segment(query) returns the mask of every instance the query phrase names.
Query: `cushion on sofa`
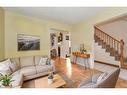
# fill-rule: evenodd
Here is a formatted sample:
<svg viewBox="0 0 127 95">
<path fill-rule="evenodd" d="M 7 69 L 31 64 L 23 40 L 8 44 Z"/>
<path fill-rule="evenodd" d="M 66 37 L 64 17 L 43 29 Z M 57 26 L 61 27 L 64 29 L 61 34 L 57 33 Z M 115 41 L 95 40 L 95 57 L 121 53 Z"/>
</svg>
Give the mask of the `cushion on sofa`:
<svg viewBox="0 0 127 95">
<path fill-rule="evenodd" d="M 35 56 L 35 65 L 38 65 L 39 63 L 41 58 L 49 58 L 46 56 Z"/>
<path fill-rule="evenodd" d="M 34 64 L 34 57 L 21 57 L 20 60 L 20 64 L 21 68 L 24 67 L 29 66 L 33 66 Z"/>
<path fill-rule="evenodd" d="M 45 65 L 48 58 L 48 56 L 35 56 L 35 65 L 42 65 L 44 64 Z M 42 63 L 43 64 L 41 64 L 41 63 Z"/>
<path fill-rule="evenodd" d="M 46 63 L 48 58 L 44 57 L 41 57 L 39 63 L 36 65 L 46 65 Z"/>
<path fill-rule="evenodd" d="M 5 75 L 10 75 L 12 73 L 11 70 L 7 69 L 3 69 L 5 70 L 0 70 L 0 74 Z"/>
<path fill-rule="evenodd" d="M 21 87 L 23 82 L 23 76 L 20 72 L 20 70 L 18 70 L 12 74 L 12 80 L 13 80 L 11 84 L 12 84 L 12 87 Z"/>
<path fill-rule="evenodd" d="M 14 72 L 19 69 L 15 61 L 11 61 L 11 63 L 9 65 L 12 72 Z"/>
<path fill-rule="evenodd" d="M 48 72 L 52 71 L 53 68 L 49 65 L 41 65 L 43 66 L 39 65 L 36 65 L 36 67 L 37 73 Z"/>
<path fill-rule="evenodd" d="M 22 67 L 20 70 L 20 71 L 23 75 L 24 76 L 28 76 L 36 74 L 36 70 L 35 66 L 28 66 L 26 67 Z"/>
<path fill-rule="evenodd" d="M 2 75 L 11 74 L 12 73 L 10 69 L 9 64 L 11 63 L 10 59 L 7 59 L 7 60 L 0 62 L 0 72 Z"/>
<path fill-rule="evenodd" d="M 103 79 L 109 74 L 105 72 L 101 74 L 100 75 L 97 79 L 97 82 L 95 83 L 98 83 L 102 81 L 102 79 Z"/>
<path fill-rule="evenodd" d="M 11 60 L 10 58 L 11 62 L 16 62 L 16 64 L 18 67 L 19 68 L 20 68 L 20 64 L 19 57 L 15 58 L 11 58 Z"/>
<path fill-rule="evenodd" d="M 41 56 L 35 56 L 35 64 L 36 66 L 39 62 L 41 58 Z"/>
</svg>

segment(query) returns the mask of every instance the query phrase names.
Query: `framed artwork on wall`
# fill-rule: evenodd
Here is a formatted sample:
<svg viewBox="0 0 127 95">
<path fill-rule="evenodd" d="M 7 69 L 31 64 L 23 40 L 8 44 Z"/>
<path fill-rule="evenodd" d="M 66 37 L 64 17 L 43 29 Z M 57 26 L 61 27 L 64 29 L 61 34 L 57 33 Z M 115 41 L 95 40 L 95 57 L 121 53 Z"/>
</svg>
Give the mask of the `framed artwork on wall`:
<svg viewBox="0 0 127 95">
<path fill-rule="evenodd" d="M 55 44 L 55 40 L 56 34 L 55 33 L 51 33 L 50 36 L 51 43 L 51 47 L 53 47 Z"/>
<path fill-rule="evenodd" d="M 69 36 L 67 34 L 66 39 L 67 40 L 69 40 Z"/>
<path fill-rule="evenodd" d="M 36 50 L 40 50 L 40 37 L 39 36 L 35 36 L 22 34 L 18 34 L 17 38 L 18 46 L 18 51 L 23 51 Z"/>
<path fill-rule="evenodd" d="M 63 40 L 63 35 L 60 31 L 58 38 L 58 42 L 64 41 Z"/>
</svg>

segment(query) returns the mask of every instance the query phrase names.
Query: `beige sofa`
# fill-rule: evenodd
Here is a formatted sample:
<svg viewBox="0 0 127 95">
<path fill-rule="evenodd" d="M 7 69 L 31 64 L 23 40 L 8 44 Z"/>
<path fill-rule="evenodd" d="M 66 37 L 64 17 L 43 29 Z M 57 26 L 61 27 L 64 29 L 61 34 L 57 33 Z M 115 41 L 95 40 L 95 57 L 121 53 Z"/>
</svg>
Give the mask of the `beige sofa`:
<svg viewBox="0 0 127 95">
<path fill-rule="evenodd" d="M 24 81 L 25 81 L 35 78 L 49 74 L 50 71 L 55 72 L 55 70 L 54 61 L 52 60 L 50 60 L 50 64 L 48 64 L 44 63 L 40 65 L 41 64 L 37 64 L 39 63 L 41 58 L 43 57 L 41 56 L 31 56 L 30 57 L 26 57 L 12 58 L 7 60 L 10 61 L 8 60 L 12 61 L 10 63 L 8 62 L 6 62 L 6 65 L 9 66 L 9 67 L 11 71 L 12 76 L 12 80 L 14 80 L 12 83 L 12 87 L 22 87 L 23 80 Z"/>
<path fill-rule="evenodd" d="M 119 76 L 120 70 L 120 68 L 116 68 L 115 70 L 109 73 L 105 72 L 106 73 L 98 73 L 90 77 L 86 80 L 86 79 L 81 82 L 78 87 L 81 88 L 115 88 L 116 84 L 117 81 Z M 100 78 L 101 76 L 101 80 Z M 99 82 L 98 80 L 99 78 Z"/>
</svg>

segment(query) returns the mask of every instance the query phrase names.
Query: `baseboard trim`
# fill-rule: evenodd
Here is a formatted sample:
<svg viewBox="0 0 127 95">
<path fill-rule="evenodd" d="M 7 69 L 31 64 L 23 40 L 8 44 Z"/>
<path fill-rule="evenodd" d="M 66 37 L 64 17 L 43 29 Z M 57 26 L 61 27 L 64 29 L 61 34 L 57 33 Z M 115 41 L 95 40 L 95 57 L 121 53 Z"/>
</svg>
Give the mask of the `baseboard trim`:
<svg viewBox="0 0 127 95">
<path fill-rule="evenodd" d="M 117 65 L 111 64 L 109 63 L 96 60 L 93 61 L 96 62 L 103 64 L 112 66 L 116 67 L 120 67 Z"/>
</svg>

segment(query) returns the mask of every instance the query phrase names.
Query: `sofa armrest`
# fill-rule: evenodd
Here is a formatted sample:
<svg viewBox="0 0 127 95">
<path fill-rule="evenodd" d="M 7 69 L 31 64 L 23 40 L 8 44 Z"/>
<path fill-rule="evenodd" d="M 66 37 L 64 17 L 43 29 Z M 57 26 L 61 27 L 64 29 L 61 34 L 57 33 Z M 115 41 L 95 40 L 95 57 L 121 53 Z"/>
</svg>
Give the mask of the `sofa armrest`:
<svg viewBox="0 0 127 95">
<path fill-rule="evenodd" d="M 51 60 L 50 63 L 53 69 L 53 72 L 55 72 L 55 61 L 53 60 Z"/>
</svg>

